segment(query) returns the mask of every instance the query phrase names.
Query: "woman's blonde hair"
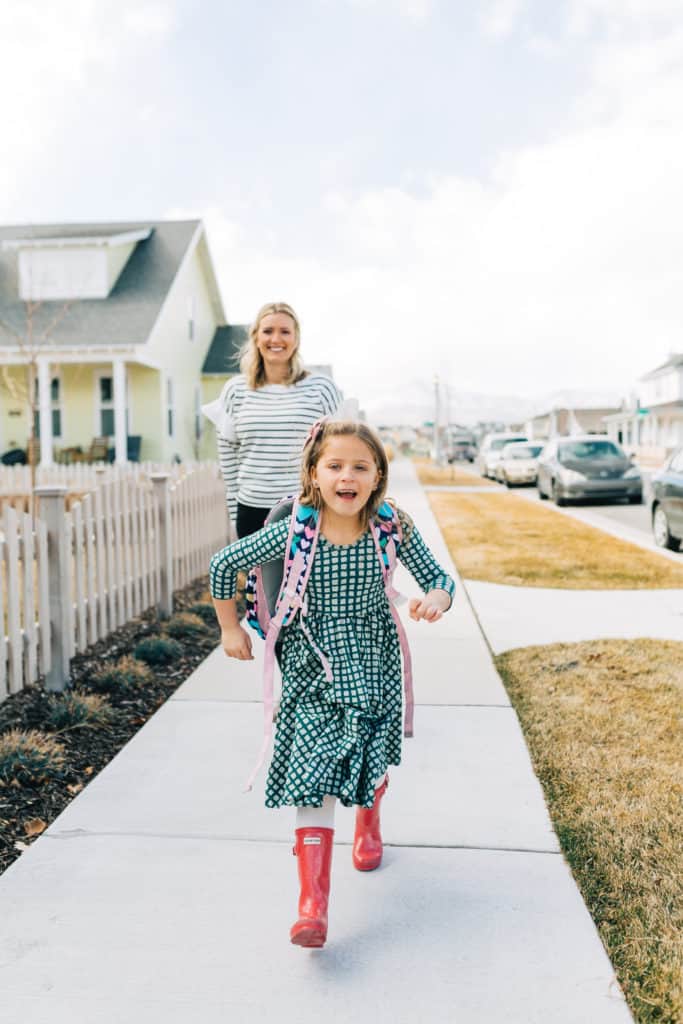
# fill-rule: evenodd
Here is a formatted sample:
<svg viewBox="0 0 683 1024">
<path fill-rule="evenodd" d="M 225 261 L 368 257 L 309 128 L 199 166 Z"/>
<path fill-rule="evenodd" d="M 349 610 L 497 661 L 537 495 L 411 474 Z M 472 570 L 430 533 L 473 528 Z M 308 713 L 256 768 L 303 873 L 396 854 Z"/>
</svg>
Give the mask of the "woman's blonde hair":
<svg viewBox="0 0 683 1024">
<path fill-rule="evenodd" d="M 312 473 L 323 454 L 327 441 L 333 437 L 348 436 L 357 438 L 365 443 L 372 453 L 379 476 L 379 481 L 369 500 L 361 513 L 362 523 L 366 528 L 385 498 L 388 480 L 388 462 L 385 450 L 380 437 L 365 423 L 354 421 L 331 421 L 327 420 L 322 422 L 304 448 L 301 471 L 301 491 L 300 502 L 320 510 L 322 506 L 322 500 L 319 488 L 315 486 Z"/>
<path fill-rule="evenodd" d="M 304 368 L 299 354 L 300 338 L 300 326 L 299 321 L 293 309 L 286 302 L 264 304 L 258 312 L 256 317 L 249 330 L 249 335 L 240 353 L 240 368 L 246 379 L 248 387 L 256 390 L 267 383 L 263 358 L 257 347 L 256 341 L 261 321 L 265 316 L 276 313 L 283 313 L 290 317 L 294 323 L 295 347 L 290 360 L 290 371 L 288 376 L 282 383 L 290 386 L 308 375 Z"/>
</svg>

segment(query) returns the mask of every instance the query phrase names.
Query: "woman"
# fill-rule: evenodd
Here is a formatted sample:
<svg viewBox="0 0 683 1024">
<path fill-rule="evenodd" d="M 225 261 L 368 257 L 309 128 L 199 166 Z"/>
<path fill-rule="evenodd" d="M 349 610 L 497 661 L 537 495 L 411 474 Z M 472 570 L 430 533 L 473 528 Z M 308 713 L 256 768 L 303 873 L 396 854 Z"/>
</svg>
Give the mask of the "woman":
<svg viewBox="0 0 683 1024">
<path fill-rule="evenodd" d="M 241 373 L 227 382 L 218 401 L 217 432 L 219 458 L 225 483 L 229 515 L 235 525 L 238 538 L 250 535 L 262 527 L 270 510 L 280 498 L 298 491 L 302 447 L 311 425 L 323 416 L 333 414 L 340 405 L 342 395 L 327 376 L 306 372 L 300 358 L 300 325 L 292 308 L 284 303 L 270 303 L 260 308 L 241 355 Z"/>
</svg>

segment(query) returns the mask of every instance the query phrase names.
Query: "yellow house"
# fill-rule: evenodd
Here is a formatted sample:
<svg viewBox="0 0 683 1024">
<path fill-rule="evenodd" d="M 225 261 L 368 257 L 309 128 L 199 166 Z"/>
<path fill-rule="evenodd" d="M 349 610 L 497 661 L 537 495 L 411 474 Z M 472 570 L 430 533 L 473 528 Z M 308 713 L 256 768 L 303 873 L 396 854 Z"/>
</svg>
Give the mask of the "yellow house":
<svg viewBox="0 0 683 1024">
<path fill-rule="evenodd" d="M 34 408 L 43 465 L 88 453 L 94 438 L 104 438 L 111 458 L 162 461 L 214 456 L 214 432 L 201 415 L 200 406 L 218 393 L 213 376 L 202 372 L 216 338 L 222 338 L 220 350 L 240 333 L 227 325 L 202 221 L 184 221 L 16 226 L 0 228 L 0 453 L 15 448 L 25 450 L 30 433 L 30 381 L 33 374 Z"/>
<path fill-rule="evenodd" d="M 244 325 L 228 325 L 217 328 L 202 368 L 202 382 L 203 404 L 212 402 L 218 397 L 225 383 L 230 377 L 239 372 L 239 353 L 248 336 L 248 327 Z M 204 418 L 204 427 L 201 438 L 200 459 L 212 459 L 216 457 L 216 433 L 214 425 L 210 420 Z"/>
</svg>

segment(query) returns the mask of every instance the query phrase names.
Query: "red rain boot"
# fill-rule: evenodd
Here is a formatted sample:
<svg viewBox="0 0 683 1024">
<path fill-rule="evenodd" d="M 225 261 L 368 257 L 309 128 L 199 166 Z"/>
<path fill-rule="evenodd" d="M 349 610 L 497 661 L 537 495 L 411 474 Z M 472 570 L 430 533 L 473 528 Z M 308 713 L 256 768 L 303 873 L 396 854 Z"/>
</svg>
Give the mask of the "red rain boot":
<svg viewBox="0 0 683 1024">
<path fill-rule="evenodd" d="M 383 849 L 380 828 L 380 803 L 388 787 L 388 775 L 376 790 L 373 807 L 369 809 L 358 807 L 356 814 L 355 834 L 353 848 L 353 864 L 356 869 L 362 871 L 370 871 L 379 867 L 382 859 Z"/>
<path fill-rule="evenodd" d="M 300 894 L 298 910 L 299 918 L 289 931 L 292 944 L 310 948 L 321 948 L 325 943 L 327 935 L 328 905 L 331 862 L 334 830 L 329 828 L 302 828 L 295 830 L 296 839 L 293 851 L 297 857 L 300 886 Z"/>
</svg>

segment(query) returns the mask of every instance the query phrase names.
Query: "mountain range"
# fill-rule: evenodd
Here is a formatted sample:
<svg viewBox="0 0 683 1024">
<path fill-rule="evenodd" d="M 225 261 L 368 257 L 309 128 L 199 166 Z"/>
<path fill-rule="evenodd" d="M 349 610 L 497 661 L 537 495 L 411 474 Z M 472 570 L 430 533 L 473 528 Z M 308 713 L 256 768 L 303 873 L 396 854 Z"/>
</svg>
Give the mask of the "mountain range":
<svg viewBox="0 0 683 1024">
<path fill-rule="evenodd" d="M 621 396 L 616 392 L 584 390 L 560 390 L 532 397 L 462 391 L 443 387 L 440 393 L 440 421 L 468 425 L 484 422 L 520 423 L 532 416 L 542 414 L 554 408 L 566 408 L 578 410 L 584 408 L 621 408 Z M 361 406 L 371 421 L 378 424 L 418 426 L 435 420 L 436 406 L 434 390 L 415 382 L 412 395 L 381 394 L 365 395 L 361 402 Z"/>
</svg>

